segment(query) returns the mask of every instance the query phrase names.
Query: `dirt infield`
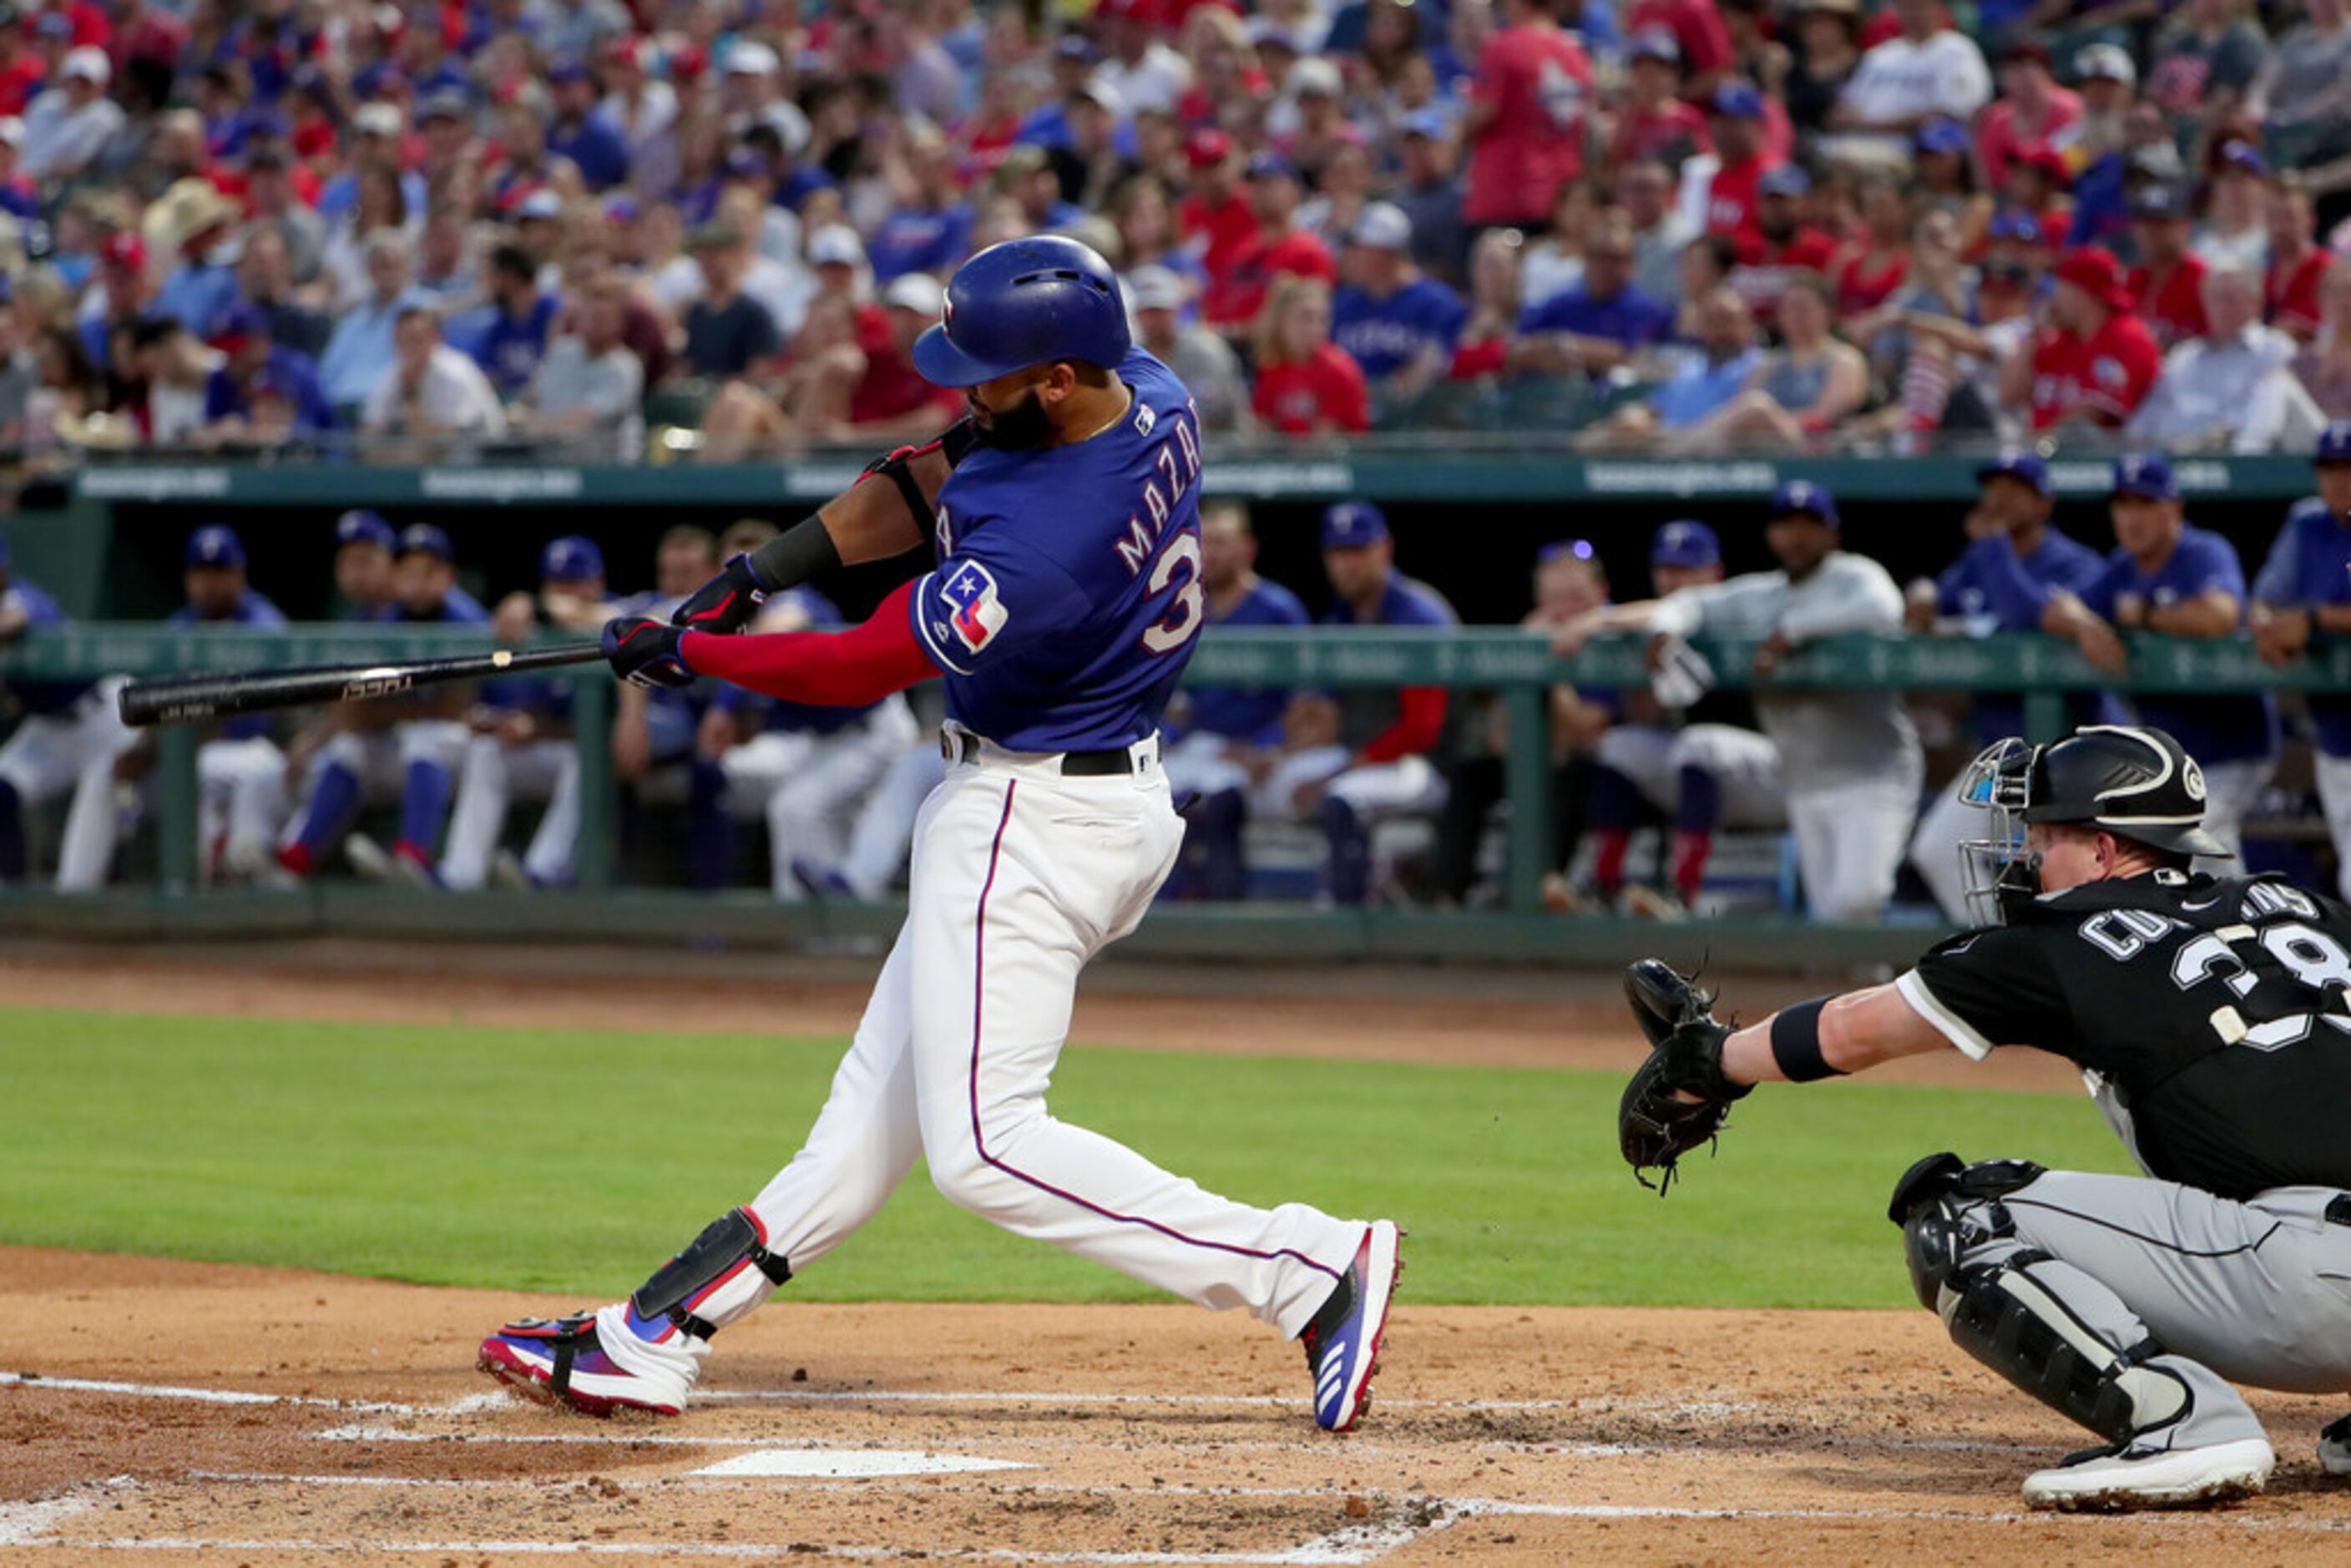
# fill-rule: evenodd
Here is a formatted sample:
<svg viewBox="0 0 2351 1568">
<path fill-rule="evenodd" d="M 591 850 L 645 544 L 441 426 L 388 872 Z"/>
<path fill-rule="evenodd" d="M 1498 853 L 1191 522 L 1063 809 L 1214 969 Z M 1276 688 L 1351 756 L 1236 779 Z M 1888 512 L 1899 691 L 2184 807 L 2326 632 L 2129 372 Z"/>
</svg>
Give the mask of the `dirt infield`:
<svg viewBox="0 0 2351 1568">
<path fill-rule="evenodd" d="M 562 1552 L 684 1560 L 830 1556 L 907 1560 L 986 1556 L 1103 1563 L 1413 1564 L 1440 1561 L 2112 1563 L 2157 1556 L 2340 1563 L 2351 1551 L 2351 1487 L 2323 1477 L 2310 1439 L 2336 1409 L 2307 1399 L 2262 1399 L 2284 1458 L 2270 1495 L 2217 1515 L 2047 1520 L 2021 1513 L 2015 1484 L 2078 1437 L 1950 1350 L 1928 1313 L 1757 1313 L 1421 1308 L 1400 1302 L 1373 1414 L 1347 1438 L 1315 1432 L 1295 1350 L 1247 1321 L 1174 1307 L 832 1306 L 778 1302 L 729 1333 L 707 1399 L 681 1420 L 597 1423 L 512 1401 L 470 1368 L 477 1336 L 507 1314 L 579 1303 L 266 1270 L 21 1250 L 0 1259 L 0 1553 L 100 1562 L 132 1552 L 268 1565 L 374 1555 L 464 1564 Z"/>
<path fill-rule="evenodd" d="M 262 1270 L 0 1249 L 0 1558 L 42 1562 L 165 1559 L 264 1565 L 373 1558 L 455 1565 L 574 1554 L 689 1562 L 817 1558 L 1192 1563 L 1936 1563 L 2351 1560 L 2351 1485 L 2324 1477 L 2311 1442 L 2341 1405 L 2262 1396 L 2283 1462 L 2268 1496 L 2217 1513 L 2066 1520 L 2024 1514 L 2016 1484 L 2085 1438 L 1954 1352 L 1930 1314 L 1427 1308 L 1405 1278 L 1372 1416 L 1344 1439 L 1315 1432 L 1298 1351 L 1251 1322 L 1185 1307 L 775 1304 L 727 1333 L 705 1396 L 682 1420 L 598 1423 L 517 1403 L 473 1370 L 473 1345 L 500 1320 L 584 1302 Z M 342 1019 L 841 1032 L 854 1021 L 871 964 L 778 966 L 723 957 L 384 949 L 321 944 L 255 951 L 0 950 L 0 997 L 13 1004 Z M 1622 1070 L 1638 1051 L 1604 977 L 1421 974 L 1285 976 L 1137 968 L 1091 977 L 1077 1031 L 1087 1043 Z M 2051 1059 L 2005 1052 L 1987 1068 L 1923 1063 L 1912 1080 L 2079 1092 Z M 1734 982 L 1749 1015 L 1820 986 Z"/>
</svg>

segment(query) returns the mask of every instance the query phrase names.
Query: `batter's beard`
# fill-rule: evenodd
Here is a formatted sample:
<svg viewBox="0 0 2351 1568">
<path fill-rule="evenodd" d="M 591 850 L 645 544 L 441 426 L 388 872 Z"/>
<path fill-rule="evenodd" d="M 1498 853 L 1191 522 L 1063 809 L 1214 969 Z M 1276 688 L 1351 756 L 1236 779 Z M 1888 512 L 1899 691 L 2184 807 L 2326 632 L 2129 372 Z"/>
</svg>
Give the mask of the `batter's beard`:
<svg viewBox="0 0 2351 1568">
<path fill-rule="evenodd" d="M 1005 411 L 990 411 L 990 422 L 979 427 L 981 438 L 987 445 L 1008 450 L 1025 450 L 1043 447 L 1052 434 L 1051 424 L 1040 397 L 1032 387 L 1020 402 Z"/>
</svg>

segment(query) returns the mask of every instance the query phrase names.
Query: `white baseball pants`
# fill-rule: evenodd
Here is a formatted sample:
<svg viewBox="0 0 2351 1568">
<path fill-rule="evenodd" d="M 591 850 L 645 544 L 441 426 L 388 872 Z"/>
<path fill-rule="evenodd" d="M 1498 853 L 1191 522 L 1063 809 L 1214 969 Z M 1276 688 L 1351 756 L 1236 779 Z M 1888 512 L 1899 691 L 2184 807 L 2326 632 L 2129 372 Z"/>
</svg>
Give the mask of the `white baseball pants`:
<svg viewBox="0 0 2351 1568">
<path fill-rule="evenodd" d="M 320 750 L 319 762 L 340 762 L 360 782 L 363 800 L 398 800 L 405 786 L 405 771 L 412 761 L 435 762 L 455 776 L 460 767 L 470 731 L 457 720 L 423 719 L 401 723 L 384 729 L 339 732 Z"/>
<path fill-rule="evenodd" d="M 136 734 L 120 720 L 116 701 L 125 678 L 100 681 L 66 713 L 26 716 L 0 750 L 0 778 L 13 787 L 27 812 L 70 789 L 72 798 L 61 837 L 55 886 L 61 892 L 94 891 L 103 886 L 116 844 L 119 816 L 114 763 L 136 743 Z"/>
<path fill-rule="evenodd" d="M 986 749 L 977 762 L 956 762 L 925 804 L 914 834 L 910 911 L 805 1146 L 750 1205 L 770 1249 L 799 1271 L 839 1245 L 878 1210 L 920 1155 L 949 1201 L 1018 1234 L 1044 1240 L 1213 1309 L 1243 1308 L 1290 1336 L 1301 1331 L 1351 1262 L 1364 1229 L 1298 1203 L 1262 1210 L 1214 1195 L 1105 1137 L 1058 1121 L 1046 1109 L 1046 1092 L 1068 1033 L 1078 975 L 1092 956 L 1135 927 L 1175 862 L 1183 833 L 1153 741 L 1144 741 L 1134 775 L 1064 779 L 1057 758 Z M 717 1327 L 741 1318 L 769 1293 L 766 1276 L 747 1268 L 695 1307 Z"/>
<path fill-rule="evenodd" d="M 893 695 L 875 706 L 862 723 L 827 734 L 769 731 L 727 752 L 720 762 L 726 778 L 728 807 L 738 817 L 764 811 L 768 830 L 773 894 L 778 902 L 801 903 L 809 894 L 792 869 L 795 859 L 823 868 L 838 867 L 847 854 L 852 822 L 867 797 L 917 737 L 917 725 L 903 696 Z"/>
<path fill-rule="evenodd" d="M 1694 765 L 1717 779 L 1725 828 L 1767 828 L 1785 826 L 1788 816 L 1777 747 L 1760 732 L 1728 725 L 1702 724 L 1674 730 L 1650 726 L 1613 726 L 1601 736 L 1596 753 L 1599 763 L 1625 776 L 1654 808 L 1670 816 L 1677 805 L 1681 769 Z"/>
<path fill-rule="evenodd" d="M 2351 901 L 2351 757 L 2338 758 L 2321 752 L 2314 754 L 2317 789 L 2331 840 L 2338 856 L 2338 897 Z"/>
<path fill-rule="evenodd" d="M 547 803 L 523 860 L 525 870 L 539 883 L 559 883 L 570 877 L 580 823 L 580 768 L 578 749 L 572 740 L 549 738 L 511 745 L 495 736 L 476 734 L 466 742 L 452 811 L 445 852 L 437 873 L 452 891 L 480 891 L 486 883 L 511 801 L 517 796 Z"/>
<path fill-rule="evenodd" d="M 2273 757 L 2203 765 L 2207 792 L 2203 826 L 2236 856 L 2241 852 L 2241 829 L 2274 771 L 2277 758 Z M 2241 870 L 2234 858 L 2198 857 L 2192 865 L 2196 872 L 2224 875 Z M 2323 790 L 2325 775 L 2322 768 L 2320 778 Z"/>
<path fill-rule="evenodd" d="M 883 898 L 905 863 L 923 802 L 945 777 L 946 764 L 935 737 L 919 737 L 895 758 L 860 810 L 850 834 L 848 851 L 838 870 L 857 897 L 869 902 Z"/>
<path fill-rule="evenodd" d="M 224 864 L 243 869 L 257 866 L 266 861 L 286 821 L 285 757 L 276 743 L 265 736 L 240 739 L 221 738 L 203 742 L 197 754 L 200 813 L 200 841 L 207 865 L 216 850 Z"/>
<path fill-rule="evenodd" d="M 1916 800 L 1916 780 L 1907 770 L 1893 779 L 1866 779 L 1791 795 L 1787 803 L 1790 824 L 1795 837 L 1801 877 L 1812 915 L 1816 920 L 1876 920 L 1892 895 L 1896 873 L 1908 842 Z"/>
<path fill-rule="evenodd" d="M 1333 745 L 1303 749 L 1283 756 L 1251 796 L 1251 812 L 1270 821 L 1296 821 L 1301 816 L 1292 798 L 1297 788 L 1309 782 L 1324 782 L 1326 797 L 1345 802 L 1366 823 L 1395 816 L 1437 810 L 1444 803 L 1447 787 L 1444 777 L 1425 756 L 1408 756 L 1391 762 L 1349 767 L 1352 752 L 1347 747 Z"/>
</svg>

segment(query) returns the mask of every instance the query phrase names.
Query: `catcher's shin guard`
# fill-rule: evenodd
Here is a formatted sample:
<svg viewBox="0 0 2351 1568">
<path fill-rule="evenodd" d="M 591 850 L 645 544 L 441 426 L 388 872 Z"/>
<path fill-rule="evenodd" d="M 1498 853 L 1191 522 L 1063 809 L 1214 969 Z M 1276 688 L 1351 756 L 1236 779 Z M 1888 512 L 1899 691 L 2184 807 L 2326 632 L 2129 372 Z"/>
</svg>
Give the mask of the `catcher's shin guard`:
<svg viewBox="0 0 2351 1568">
<path fill-rule="evenodd" d="M 707 1340 L 716 1330 L 742 1317 L 792 1276 L 787 1260 L 767 1250 L 765 1232 L 748 1208 L 737 1207 L 710 1223 L 695 1240 L 653 1275 L 630 1299 L 633 1315 L 639 1322 L 653 1323 L 664 1319 L 695 1338 Z"/>
<path fill-rule="evenodd" d="M 2062 1293 L 2070 1265 L 2009 1240 L 2010 1224 L 1998 1198 L 2037 1179 L 2043 1169 L 2022 1161 L 1962 1166 L 1955 1156 L 1944 1155 L 1915 1166 L 1897 1189 L 1895 1216 L 1903 1226 L 1906 1256 L 1920 1301 L 1940 1315 L 1956 1344 L 2019 1388 L 2115 1444 L 2172 1425 L 2189 1413 L 2194 1401 L 2186 1381 L 2168 1369 L 2143 1364 L 2163 1352 L 2150 1338 L 2119 1349 L 2067 1304 Z M 1988 1249 L 2002 1253 L 1997 1258 L 1970 1257 Z"/>
</svg>

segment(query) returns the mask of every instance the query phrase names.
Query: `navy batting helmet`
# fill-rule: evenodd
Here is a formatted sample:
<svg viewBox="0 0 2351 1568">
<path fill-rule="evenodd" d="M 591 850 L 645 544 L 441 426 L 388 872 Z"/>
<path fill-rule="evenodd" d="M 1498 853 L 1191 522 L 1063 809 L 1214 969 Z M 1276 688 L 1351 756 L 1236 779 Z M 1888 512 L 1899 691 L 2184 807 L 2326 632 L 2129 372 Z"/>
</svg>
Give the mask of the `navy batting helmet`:
<svg viewBox="0 0 2351 1568">
<path fill-rule="evenodd" d="M 1113 269 L 1098 253 L 1075 240 L 1044 235 L 1004 242 L 976 254 L 956 271 L 947 287 L 943 319 L 922 334 L 912 350 L 915 367 L 925 379 L 941 387 L 970 387 L 1041 363 L 1070 359 L 1114 368 L 1133 345 L 1125 308 Z"/>
</svg>

